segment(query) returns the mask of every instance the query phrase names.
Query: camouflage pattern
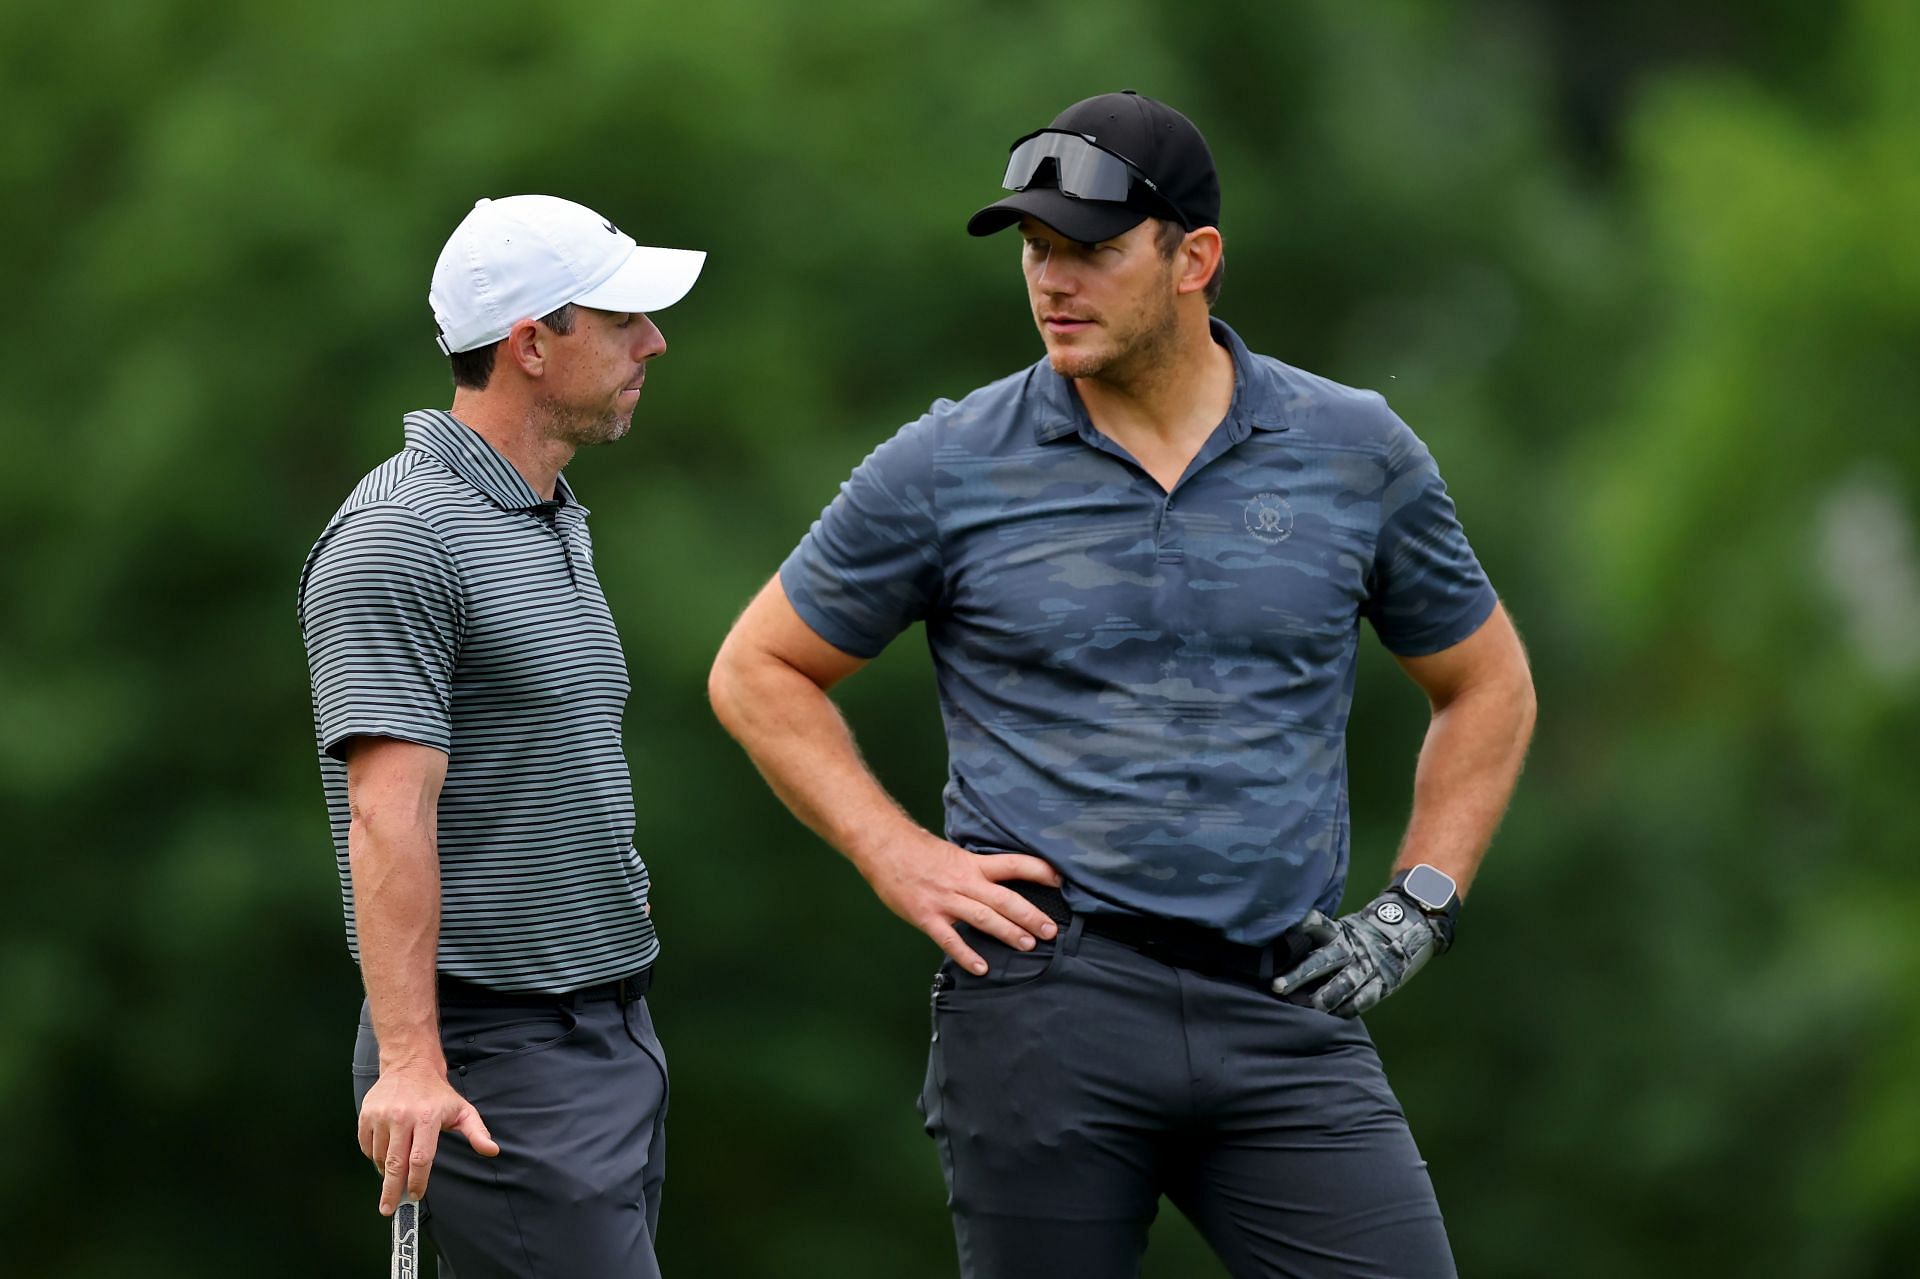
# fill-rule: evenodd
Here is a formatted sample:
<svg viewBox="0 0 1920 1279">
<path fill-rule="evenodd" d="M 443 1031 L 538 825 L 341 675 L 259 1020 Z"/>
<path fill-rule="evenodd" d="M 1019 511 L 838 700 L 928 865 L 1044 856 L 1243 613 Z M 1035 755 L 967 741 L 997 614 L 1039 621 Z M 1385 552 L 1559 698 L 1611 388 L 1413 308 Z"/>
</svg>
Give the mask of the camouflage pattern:
<svg viewBox="0 0 1920 1279">
<path fill-rule="evenodd" d="M 1340 897 L 1348 859 L 1345 734 L 1360 618 L 1367 618 L 1391 650 L 1411 656 L 1439 651 L 1470 635 L 1492 611 L 1495 597 L 1463 534 L 1429 452 L 1381 399 L 1253 354 L 1218 320 L 1214 336 L 1235 359 L 1233 406 L 1170 495 L 1090 422 L 1076 393 L 1044 360 L 955 402 L 941 401 L 865 459 L 780 571 L 785 591 L 803 620 L 832 645 L 869 658 L 914 621 L 924 621 L 936 668 L 951 763 L 945 798 L 948 839 L 975 850 L 1031 850 L 1060 869 L 1074 910 L 1128 910 L 1203 923 L 1240 942 L 1263 943 Z"/>
<path fill-rule="evenodd" d="M 1356 1017 L 1372 1009 L 1417 972 L 1434 954 L 1446 949 L 1435 923 L 1390 888 L 1361 910 L 1333 922 L 1317 911 L 1310 913 L 1300 928 L 1316 948 L 1291 970 L 1272 981 L 1272 990 L 1290 1002 L 1342 1017 Z"/>
</svg>

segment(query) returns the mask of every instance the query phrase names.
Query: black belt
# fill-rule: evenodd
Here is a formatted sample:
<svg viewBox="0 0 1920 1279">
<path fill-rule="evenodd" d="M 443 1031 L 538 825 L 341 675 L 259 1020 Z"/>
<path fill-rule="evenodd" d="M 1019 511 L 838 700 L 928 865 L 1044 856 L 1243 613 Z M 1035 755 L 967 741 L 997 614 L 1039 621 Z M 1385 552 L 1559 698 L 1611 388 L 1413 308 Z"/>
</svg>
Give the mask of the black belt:
<svg viewBox="0 0 1920 1279">
<path fill-rule="evenodd" d="M 1312 943 L 1296 930 L 1290 930 L 1268 944 L 1259 946 L 1229 941 L 1213 930 L 1188 922 L 1134 914 L 1088 912 L 1081 914 L 1083 932 L 1115 941 L 1167 965 L 1267 986 L 1273 978 L 1288 971 L 1312 949 Z M 1045 913 L 1064 929 L 1075 918 L 1060 889 L 1025 881 L 1007 881 L 1007 885 Z"/>
<path fill-rule="evenodd" d="M 565 992 L 517 991 L 500 990 L 445 973 L 437 974 L 438 999 L 441 1004 L 465 1007 L 521 1007 L 563 1004 L 572 1008 L 582 1002 L 611 1001 L 624 1005 L 636 1002 L 648 993 L 653 979 L 653 965 L 628 976 Z"/>
</svg>

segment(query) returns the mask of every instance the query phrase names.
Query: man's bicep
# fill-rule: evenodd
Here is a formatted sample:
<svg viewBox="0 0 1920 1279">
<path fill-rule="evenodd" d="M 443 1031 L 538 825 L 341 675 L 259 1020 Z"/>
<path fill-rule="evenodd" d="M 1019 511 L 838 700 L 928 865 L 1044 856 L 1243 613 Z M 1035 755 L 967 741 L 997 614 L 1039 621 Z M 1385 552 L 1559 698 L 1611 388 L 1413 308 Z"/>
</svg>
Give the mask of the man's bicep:
<svg viewBox="0 0 1920 1279">
<path fill-rule="evenodd" d="M 863 667 L 869 659 L 841 650 L 817 633 L 793 606 L 778 574 L 766 583 L 736 622 L 723 645 L 719 661 L 762 659 L 774 659 L 800 672 L 822 689 L 827 689 Z"/>
<path fill-rule="evenodd" d="M 1525 649 L 1503 605 L 1495 604 L 1487 618 L 1471 635 L 1438 652 L 1417 656 L 1396 656 L 1396 660 L 1410 678 L 1423 689 L 1435 705 L 1443 705 L 1470 688 L 1489 683 L 1530 679 Z"/>
<path fill-rule="evenodd" d="M 346 762 L 349 806 L 356 821 L 378 816 L 431 822 L 447 772 L 448 754 L 439 748 L 394 737 L 359 735 L 346 739 L 341 748 Z"/>
</svg>

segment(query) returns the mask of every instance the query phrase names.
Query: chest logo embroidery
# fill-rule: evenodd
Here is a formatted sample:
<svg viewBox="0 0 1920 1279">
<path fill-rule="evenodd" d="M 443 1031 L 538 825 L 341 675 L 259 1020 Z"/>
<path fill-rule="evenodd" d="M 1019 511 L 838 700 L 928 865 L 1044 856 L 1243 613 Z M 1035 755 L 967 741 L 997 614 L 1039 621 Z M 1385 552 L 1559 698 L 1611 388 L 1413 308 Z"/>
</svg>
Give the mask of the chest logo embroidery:
<svg viewBox="0 0 1920 1279">
<path fill-rule="evenodd" d="M 1292 532 L 1294 519 L 1291 507 L 1283 497 L 1272 493 L 1263 493 L 1248 500 L 1244 509 L 1244 517 L 1247 529 L 1258 540 L 1267 544 L 1276 544 L 1287 539 Z"/>
</svg>

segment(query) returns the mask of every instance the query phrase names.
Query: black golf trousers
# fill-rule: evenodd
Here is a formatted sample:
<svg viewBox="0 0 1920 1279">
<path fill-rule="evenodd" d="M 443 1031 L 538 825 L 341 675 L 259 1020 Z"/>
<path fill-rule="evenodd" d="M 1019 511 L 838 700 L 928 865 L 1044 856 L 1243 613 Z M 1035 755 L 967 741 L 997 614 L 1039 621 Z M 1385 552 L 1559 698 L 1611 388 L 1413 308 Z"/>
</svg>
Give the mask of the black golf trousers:
<svg viewBox="0 0 1920 1279">
<path fill-rule="evenodd" d="M 1255 985 L 1168 966 L 1108 938 L 1084 934 L 1077 916 L 1058 939 L 1024 954 L 969 930 L 968 939 L 991 966 L 982 978 L 943 962 L 933 994 L 933 1038 L 921 1109 L 942 1161 L 965 1279 L 1121 1279 L 1138 1275 L 1150 1225 L 1163 1195 L 1192 1221 L 1235 1279 L 1438 1279 L 1456 1274 L 1430 1178 L 1362 1023 L 1289 1005 Z"/>
<path fill-rule="evenodd" d="M 442 1133 L 422 1210 L 423 1229 L 438 1254 L 440 1279 L 659 1279 L 654 1251 L 665 1162 L 666 1064 L 645 1000 L 533 996 L 523 1005 L 472 1007 L 443 1001 L 439 1017 L 451 1084 L 475 1106 L 501 1150 L 497 1157 L 481 1157 L 458 1132 Z M 378 1045 L 363 1004 L 353 1063 L 355 1112 L 378 1077 Z"/>
</svg>

